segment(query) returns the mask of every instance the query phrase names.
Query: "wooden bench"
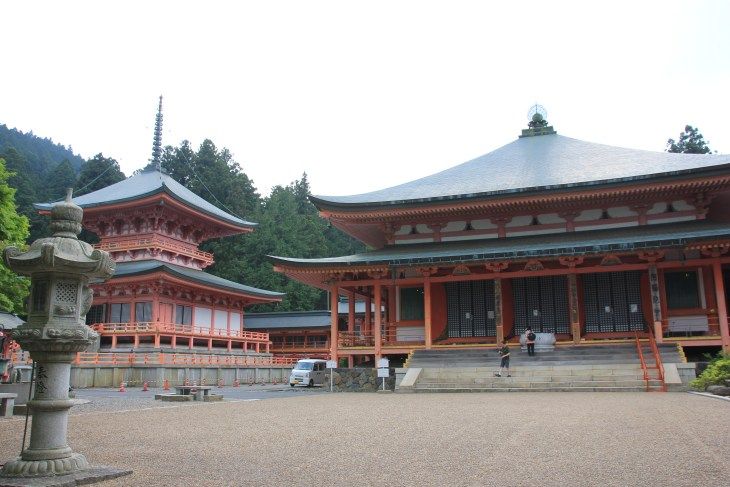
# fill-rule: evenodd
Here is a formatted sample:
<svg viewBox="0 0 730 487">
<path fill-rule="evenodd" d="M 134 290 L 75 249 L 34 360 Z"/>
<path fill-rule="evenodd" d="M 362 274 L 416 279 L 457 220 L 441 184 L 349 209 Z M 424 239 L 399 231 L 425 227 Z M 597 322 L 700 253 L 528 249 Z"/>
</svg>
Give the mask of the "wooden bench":
<svg viewBox="0 0 730 487">
<path fill-rule="evenodd" d="M 12 417 L 13 415 L 14 404 L 17 397 L 17 393 L 0 393 L 0 417 Z"/>
</svg>

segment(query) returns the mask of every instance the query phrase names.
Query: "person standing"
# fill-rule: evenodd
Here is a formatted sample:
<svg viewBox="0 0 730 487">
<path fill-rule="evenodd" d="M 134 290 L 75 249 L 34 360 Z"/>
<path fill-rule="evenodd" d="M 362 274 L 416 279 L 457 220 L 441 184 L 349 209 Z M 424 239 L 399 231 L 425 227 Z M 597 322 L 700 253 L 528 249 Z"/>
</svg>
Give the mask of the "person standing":
<svg viewBox="0 0 730 487">
<path fill-rule="evenodd" d="M 511 377 L 510 372 L 510 351 L 505 338 L 502 343 L 502 346 L 499 351 L 499 354 L 501 358 L 500 364 L 500 368 L 499 372 L 495 373 L 495 376 L 502 377 L 502 375 L 506 370 L 507 377 Z"/>
<path fill-rule="evenodd" d="M 535 356 L 535 346 L 536 334 L 532 331 L 531 327 L 527 326 L 525 333 L 525 340 L 528 352 L 528 356 Z"/>
</svg>

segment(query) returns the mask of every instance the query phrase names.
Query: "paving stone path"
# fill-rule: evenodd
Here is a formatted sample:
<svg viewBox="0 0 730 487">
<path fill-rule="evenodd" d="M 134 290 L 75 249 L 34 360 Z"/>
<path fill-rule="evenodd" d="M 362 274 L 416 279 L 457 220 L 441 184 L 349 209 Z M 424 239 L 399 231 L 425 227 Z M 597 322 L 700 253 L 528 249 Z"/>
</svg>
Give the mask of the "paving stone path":
<svg viewBox="0 0 730 487">
<path fill-rule="evenodd" d="M 69 439 L 75 450 L 85 453 L 92 463 L 131 468 L 134 475 L 100 484 L 106 486 L 163 486 L 186 485 L 223 486 L 251 485 L 352 486 L 386 485 L 391 486 L 528 486 L 727 485 L 730 478 L 730 402 L 684 393 L 558 393 L 422 394 L 410 395 L 351 393 L 328 394 L 319 393 L 252 401 L 198 404 L 191 406 L 110 412 L 108 407 L 72 416 L 69 421 Z M 0 460 L 16 455 L 22 432 L 22 420 L 0 420 Z"/>
</svg>

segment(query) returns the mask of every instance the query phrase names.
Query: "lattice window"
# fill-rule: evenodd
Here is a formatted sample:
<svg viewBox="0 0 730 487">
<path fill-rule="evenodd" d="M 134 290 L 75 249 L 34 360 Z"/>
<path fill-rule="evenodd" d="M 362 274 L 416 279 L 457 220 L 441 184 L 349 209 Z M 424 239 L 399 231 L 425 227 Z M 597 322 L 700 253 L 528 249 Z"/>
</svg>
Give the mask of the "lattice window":
<svg viewBox="0 0 730 487">
<path fill-rule="evenodd" d="M 55 298 L 56 302 L 72 304 L 76 304 L 77 300 L 78 292 L 78 286 L 76 282 L 63 281 L 59 281 L 56 285 L 56 294 Z"/>
</svg>

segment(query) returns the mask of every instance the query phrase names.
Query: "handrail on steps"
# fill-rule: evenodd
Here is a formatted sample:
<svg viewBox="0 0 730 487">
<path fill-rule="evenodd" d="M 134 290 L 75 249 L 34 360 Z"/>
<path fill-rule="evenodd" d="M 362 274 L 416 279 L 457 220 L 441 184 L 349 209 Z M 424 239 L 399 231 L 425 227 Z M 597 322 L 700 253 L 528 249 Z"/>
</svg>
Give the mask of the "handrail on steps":
<svg viewBox="0 0 730 487">
<path fill-rule="evenodd" d="M 667 387 L 665 381 L 665 373 L 663 365 L 656 341 L 653 331 L 650 328 L 649 335 L 649 339 L 651 348 L 655 358 L 656 366 L 658 373 L 661 386 L 663 392 L 667 392 Z"/>
<path fill-rule="evenodd" d="M 649 390 L 649 376 L 647 366 L 644 357 L 639 337 L 638 332 L 635 332 L 635 338 L 639 357 L 641 366 L 643 371 L 645 384 L 646 384 L 646 389 L 648 393 Z"/>
</svg>

